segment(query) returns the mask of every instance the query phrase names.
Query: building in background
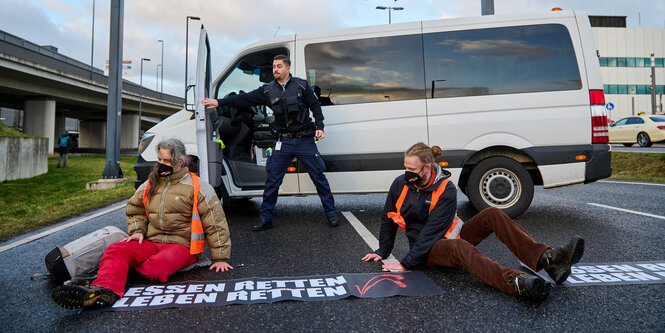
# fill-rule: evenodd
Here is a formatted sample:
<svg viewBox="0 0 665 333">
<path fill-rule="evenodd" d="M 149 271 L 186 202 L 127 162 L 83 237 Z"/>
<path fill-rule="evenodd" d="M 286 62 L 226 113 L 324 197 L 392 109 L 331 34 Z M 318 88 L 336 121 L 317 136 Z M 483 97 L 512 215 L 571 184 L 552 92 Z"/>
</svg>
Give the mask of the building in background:
<svg viewBox="0 0 665 333">
<path fill-rule="evenodd" d="M 665 29 L 643 28 L 626 28 L 626 16 L 590 16 L 590 20 L 594 34 L 598 50 L 608 116 L 613 120 L 643 112 L 647 114 L 652 114 L 651 89 L 651 53 L 655 55 L 656 91 L 656 113 L 663 113 L 662 100 L 665 88 Z"/>
</svg>

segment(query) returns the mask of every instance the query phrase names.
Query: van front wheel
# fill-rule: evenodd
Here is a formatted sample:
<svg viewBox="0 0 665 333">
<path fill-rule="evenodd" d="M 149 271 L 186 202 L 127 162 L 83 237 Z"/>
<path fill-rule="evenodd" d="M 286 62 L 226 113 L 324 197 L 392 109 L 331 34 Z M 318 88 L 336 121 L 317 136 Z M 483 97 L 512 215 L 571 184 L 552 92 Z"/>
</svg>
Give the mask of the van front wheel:
<svg viewBox="0 0 665 333">
<path fill-rule="evenodd" d="M 472 204 L 478 211 L 490 207 L 495 207 L 500 209 L 510 217 L 514 218 L 526 210 L 529 206 L 533 198 L 534 191 L 533 182 L 527 170 L 519 163 L 512 159 L 505 157 L 491 157 L 480 162 L 474 167 L 469 176 L 467 187 L 467 195 Z"/>
</svg>

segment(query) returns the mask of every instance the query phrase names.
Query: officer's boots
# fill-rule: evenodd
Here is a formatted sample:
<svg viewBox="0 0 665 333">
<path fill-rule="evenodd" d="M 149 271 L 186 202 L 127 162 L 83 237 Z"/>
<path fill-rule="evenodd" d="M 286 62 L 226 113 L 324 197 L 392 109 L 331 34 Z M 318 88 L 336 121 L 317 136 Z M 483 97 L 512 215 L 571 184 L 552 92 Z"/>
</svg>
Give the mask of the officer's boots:
<svg viewBox="0 0 665 333">
<path fill-rule="evenodd" d="M 541 302 L 548 298 L 552 285 L 540 277 L 526 273 L 523 273 L 516 276 L 513 276 L 506 278 L 506 282 L 514 288 L 519 295 L 536 302 Z"/>
<path fill-rule="evenodd" d="M 544 251 L 541 256 L 538 263 L 539 267 L 544 269 L 556 284 L 560 284 L 564 282 L 571 273 L 571 267 L 581 259 L 584 251 L 584 240 L 581 236 L 576 236 L 571 239 L 569 243 L 563 247 L 549 248 Z"/>
</svg>

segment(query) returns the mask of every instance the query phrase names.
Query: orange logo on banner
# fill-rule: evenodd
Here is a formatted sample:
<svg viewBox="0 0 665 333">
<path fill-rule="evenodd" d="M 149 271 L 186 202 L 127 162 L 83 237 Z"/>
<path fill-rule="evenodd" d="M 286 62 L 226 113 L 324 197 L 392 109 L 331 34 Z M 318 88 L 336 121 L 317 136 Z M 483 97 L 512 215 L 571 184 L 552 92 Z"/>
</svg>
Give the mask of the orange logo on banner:
<svg viewBox="0 0 665 333">
<path fill-rule="evenodd" d="M 393 274 L 383 274 L 376 276 L 369 280 L 364 286 L 361 291 L 360 286 L 354 285 L 359 292 L 362 297 L 363 295 L 378 283 L 385 280 L 390 281 L 396 284 L 401 288 L 405 288 L 408 286 L 404 283 L 400 281 L 404 279 L 404 276 Z"/>
</svg>

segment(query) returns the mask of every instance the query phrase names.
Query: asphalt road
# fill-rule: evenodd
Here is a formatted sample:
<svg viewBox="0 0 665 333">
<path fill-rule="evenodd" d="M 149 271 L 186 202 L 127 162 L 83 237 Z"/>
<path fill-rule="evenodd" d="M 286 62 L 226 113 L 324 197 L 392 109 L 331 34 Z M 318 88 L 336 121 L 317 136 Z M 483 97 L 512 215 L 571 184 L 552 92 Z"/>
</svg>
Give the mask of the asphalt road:
<svg viewBox="0 0 665 333">
<path fill-rule="evenodd" d="M 637 143 L 630 147 L 626 147 L 622 144 L 611 144 L 611 151 L 616 152 L 620 152 L 643 153 L 654 153 L 661 154 L 665 153 L 665 144 L 655 144 L 650 147 L 640 147 Z"/>
<path fill-rule="evenodd" d="M 43 256 L 52 249 L 106 225 L 125 227 L 124 210 L 120 209 L 0 253 L 1 271 L 0 288 L 0 321 L 4 332 L 81 331 L 113 331 L 166 332 L 181 331 L 346 331 L 372 332 L 395 331 L 519 331 L 542 332 L 581 331 L 603 332 L 648 331 L 665 331 L 665 284 L 654 284 L 561 288 L 555 288 L 547 302 L 536 304 L 496 291 L 462 269 L 440 268 L 422 270 L 445 292 L 441 296 L 361 299 L 351 297 L 335 301 L 309 302 L 288 301 L 269 304 L 240 305 L 119 312 L 80 312 L 60 308 L 50 300 L 51 281 L 44 277 L 29 278 L 32 273 L 46 273 Z M 586 251 L 582 263 L 652 261 L 665 259 L 665 186 L 637 183 L 599 182 L 593 184 L 546 191 L 537 188 L 532 206 L 516 220 L 538 240 L 553 245 L 565 244 L 572 235 L 582 235 L 586 240 Z M 243 265 L 228 273 L 215 273 L 202 268 L 173 275 L 169 281 L 206 281 L 255 277 L 279 277 L 342 273 L 372 273 L 381 271 L 379 263 L 365 263 L 359 259 L 371 250 L 351 225 L 341 216 L 341 227 L 328 228 L 318 197 L 281 197 L 278 202 L 274 229 L 263 232 L 252 232 L 251 227 L 257 219 L 260 199 L 253 199 L 243 206 L 228 211 L 233 245 L 231 265 Z M 336 196 L 339 212 L 350 212 L 377 237 L 384 196 L 379 195 Z M 518 261 L 493 235 L 477 247 L 503 265 L 520 268 Z M 459 216 L 466 220 L 475 213 L 464 195 L 458 193 Z M 409 249 L 405 237 L 399 232 L 394 255 L 400 259 Z M 594 203 L 655 215 L 647 216 L 588 204 Z M 148 284 L 138 274 L 130 274 L 129 283 Z M 2 246 L 46 230 L 42 229 L 9 241 Z M 60 223 L 62 225 L 81 218 L 80 216 Z"/>
</svg>

